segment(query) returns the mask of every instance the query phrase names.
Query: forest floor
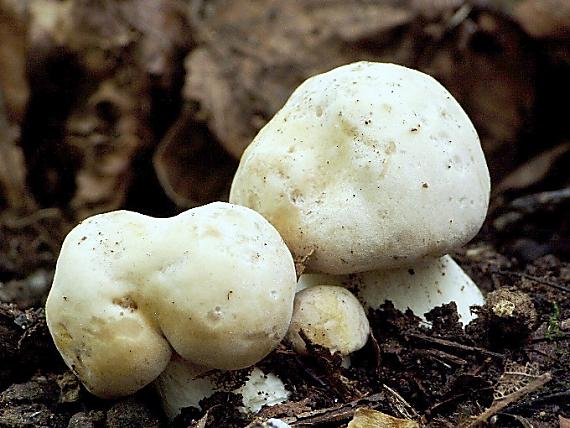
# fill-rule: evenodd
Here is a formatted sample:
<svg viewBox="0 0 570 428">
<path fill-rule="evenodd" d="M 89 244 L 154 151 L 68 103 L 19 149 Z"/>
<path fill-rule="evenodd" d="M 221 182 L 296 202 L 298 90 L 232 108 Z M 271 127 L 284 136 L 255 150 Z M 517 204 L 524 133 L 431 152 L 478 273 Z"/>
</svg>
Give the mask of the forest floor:
<svg viewBox="0 0 570 428">
<path fill-rule="evenodd" d="M 433 1 L 339 2 L 316 8 L 312 2 L 131 0 L 122 2 L 67 1 L 0 2 L 0 98 L 0 427 L 243 427 L 276 417 L 294 426 L 346 427 L 358 408 L 369 408 L 428 427 L 570 427 L 570 137 L 567 114 L 570 95 L 567 79 L 570 68 L 570 14 L 564 1 L 475 2 Z M 235 393 L 218 393 L 202 402 L 202 410 L 190 408 L 169 423 L 151 386 L 124 400 L 101 400 L 88 393 L 60 358 L 47 329 L 43 307 L 52 279 L 60 246 L 69 228 L 88 215 L 122 207 L 154 215 L 172 215 L 186 208 L 225 198 L 242 149 L 306 76 L 358 59 L 396 62 L 423 70 L 437 77 L 463 105 L 479 132 L 494 182 L 488 218 L 476 239 L 452 255 L 488 297 L 486 306 L 473 309 L 479 317 L 462 329 L 453 303 L 427 313 L 430 328 L 411 312 L 401 313 L 389 304 L 367 314 L 373 331 L 367 346 L 353 356 L 351 368 L 342 368 L 341 359 L 313 345 L 308 356 L 300 356 L 283 344 L 257 365 L 265 371 L 277 374 L 291 393 L 290 400 L 250 416 L 239 411 L 241 400 Z M 493 306 L 500 300 L 512 302 L 513 312 L 501 318 Z"/>
</svg>

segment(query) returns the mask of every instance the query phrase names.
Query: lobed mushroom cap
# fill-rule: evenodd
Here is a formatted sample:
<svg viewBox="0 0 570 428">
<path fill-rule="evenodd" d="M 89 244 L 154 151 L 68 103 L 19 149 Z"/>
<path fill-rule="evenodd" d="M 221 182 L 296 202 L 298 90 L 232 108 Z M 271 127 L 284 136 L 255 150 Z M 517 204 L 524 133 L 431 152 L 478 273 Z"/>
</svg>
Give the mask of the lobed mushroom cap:
<svg viewBox="0 0 570 428">
<path fill-rule="evenodd" d="M 259 133 L 243 155 L 232 185 L 230 202 L 247 206 L 259 212 L 275 226 L 296 256 L 311 254 L 307 262 L 308 271 L 341 274 L 400 267 L 427 256 L 438 257 L 467 242 L 477 233 L 486 215 L 490 188 L 489 174 L 477 134 L 469 118 L 449 92 L 433 78 L 418 71 L 392 64 L 357 62 L 308 79 L 292 95 L 281 110 Z"/>
<path fill-rule="evenodd" d="M 55 343 L 68 366 L 76 373 L 91 392 L 103 398 L 130 394 L 154 380 L 165 368 L 171 357 L 171 349 L 192 363 L 212 368 L 235 369 L 250 366 L 268 354 L 284 338 L 291 318 L 296 279 L 293 258 L 278 233 L 262 216 L 247 208 L 224 203 L 214 203 L 187 211 L 175 217 L 163 219 L 153 218 L 126 211 L 111 212 L 89 218 L 69 233 L 62 247 L 52 288 L 46 304 L 47 323 Z"/>
</svg>

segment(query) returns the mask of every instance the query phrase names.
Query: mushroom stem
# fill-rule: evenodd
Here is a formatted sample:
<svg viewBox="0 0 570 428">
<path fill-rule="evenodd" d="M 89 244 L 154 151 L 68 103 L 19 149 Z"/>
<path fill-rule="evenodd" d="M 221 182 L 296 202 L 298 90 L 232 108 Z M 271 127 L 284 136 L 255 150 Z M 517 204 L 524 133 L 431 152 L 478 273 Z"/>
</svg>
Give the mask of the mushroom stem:
<svg viewBox="0 0 570 428">
<path fill-rule="evenodd" d="M 176 355 L 171 361 L 159 377 L 155 380 L 154 384 L 161 398 L 163 408 L 168 418 L 172 419 L 179 414 L 181 409 L 187 407 L 195 407 L 200 408 L 199 402 L 203 399 L 213 395 L 217 390 L 216 386 L 206 374 L 210 369 L 187 362 L 180 357 Z"/>
<path fill-rule="evenodd" d="M 190 407 L 201 408 L 200 401 L 219 391 L 233 392 L 242 395 L 243 406 L 242 411 L 246 413 L 256 413 L 264 406 L 271 406 L 287 401 L 289 394 L 282 381 L 275 375 L 271 373 L 266 374 L 257 367 L 252 370 L 246 380 L 228 380 L 225 371 L 211 369 L 193 364 L 175 355 L 163 373 L 155 380 L 154 384 L 161 398 L 163 408 L 168 418 L 172 420 L 180 413 L 183 408 Z"/>
<path fill-rule="evenodd" d="M 377 309 L 387 300 L 391 301 L 397 309 L 404 311 L 409 308 L 417 315 L 426 320 L 424 314 L 436 307 L 452 301 L 456 303 L 460 321 L 466 326 L 474 317 L 470 310 L 471 305 L 484 305 L 484 298 L 477 286 L 453 259 L 448 255 L 438 258 L 424 260 L 408 267 L 395 269 L 374 271 L 345 275 L 306 274 L 301 276 L 297 286 L 298 290 L 322 284 L 341 285 L 355 291 L 357 296 L 366 308 Z"/>
</svg>

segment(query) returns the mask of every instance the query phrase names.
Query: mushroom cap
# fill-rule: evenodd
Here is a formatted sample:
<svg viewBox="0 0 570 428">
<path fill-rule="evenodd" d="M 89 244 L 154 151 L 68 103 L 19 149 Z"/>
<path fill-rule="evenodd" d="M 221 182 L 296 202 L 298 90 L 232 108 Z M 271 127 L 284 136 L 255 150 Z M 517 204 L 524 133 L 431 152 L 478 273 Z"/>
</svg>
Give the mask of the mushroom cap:
<svg viewBox="0 0 570 428">
<path fill-rule="evenodd" d="M 357 62 L 310 78 L 297 89 L 278 113 L 259 133 L 244 153 L 231 187 L 230 202 L 247 206 L 259 212 L 276 227 L 296 257 L 312 253 L 307 262 L 307 271 L 340 274 L 399 267 L 427 256 L 438 257 L 467 242 L 477 233 L 486 215 L 490 188 L 489 174 L 477 134 L 469 118 L 449 92 L 433 78 L 421 72 L 392 64 Z"/>
<path fill-rule="evenodd" d="M 306 274 L 301 276 L 297 285 L 298 289 L 303 289 L 324 283 L 334 285 L 344 286 L 356 291 L 358 298 L 366 308 L 378 309 L 387 299 L 392 302 L 396 308 L 402 311 L 410 309 L 418 316 L 425 320 L 424 314 L 436 307 L 446 303 L 455 302 L 460 320 L 466 326 L 474 317 L 470 310 L 470 306 L 484 304 L 485 300 L 480 290 L 472 280 L 450 256 L 446 255 L 440 258 L 423 261 L 413 266 L 382 271 L 373 271 L 348 275 Z"/>
<path fill-rule="evenodd" d="M 259 214 L 247 208 L 224 203 L 214 203 L 187 211 L 172 218 L 158 219 L 126 211 L 118 211 L 91 217 L 71 231 L 65 240 L 57 264 L 53 285 L 46 304 L 47 323 L 55 343 L 68 366 L 76 373 L 91 392 L 103 398 L 130 394 L 153 380 L 163 371 L 171 357 L 171 349 L 192 363 L 212 368 L 235 369 L 250 366 L 268 354 L 285 337 L 292 313 L 296 276 L 291 254 L 276 230 Z"/>
<path fill-rule="evenodd" d="M 343 287 L 330 285 L 319 285 L 299 291 L 295 296 L 293 316 L 287 335 L 287 339 L 298 353 L 306 353 L 305 343 L 300 334 L 300 330 L 314 343 L 328 348 L 332 353 L 338 352 L 345 356 L 361 348 L 366 344 L 370 329 L 367 317 L 361 304 L 353 294 Z"/>
</svg>

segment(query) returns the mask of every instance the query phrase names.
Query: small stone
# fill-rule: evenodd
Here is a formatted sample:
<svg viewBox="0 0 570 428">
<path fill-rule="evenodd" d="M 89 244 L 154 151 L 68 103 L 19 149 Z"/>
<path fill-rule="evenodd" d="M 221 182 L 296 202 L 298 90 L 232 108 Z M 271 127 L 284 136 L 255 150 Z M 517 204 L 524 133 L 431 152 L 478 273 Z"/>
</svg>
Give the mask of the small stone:
<svg viewBox="0 0 570 428">
<path fill-rule="evenodd" d="M 103 425 L 104 419 L 105 419 L 103 411 L 92 411 L 90 412 L 79 412 L 73 415 L 70 419 L 68 424 L 68 428 L 95 428 Z"/>
<path fill-rule="evenodd" d="M 486 317 L 490 325 L 490 339 L 494 342 L 503 346 L 518 343 L 529 335 L 533 331 L 536 326 L 537 314 L 533 303 L 529 296 L 523 292 L 506 288 L 502 288 L 488 294 L 483 316 Z"/>
<path fill-rule="evenodd" d="M 501 300 L 491 308 L 494 314 L 502 318 L 507 318 L 512 316 L 515 309 L 515 304 L 512 302 L 508 300 Z"/>
<path fill-rule="evenodd" d="M 59 403 L 69 403 L 78 401 L 80 397 L 80 386 L 79 381 L 75 375 L 69 371 L 57 377 L 57 383 L 60 389 Z"/>
<path fill-rule="evenodd" d="M 153 414 L 150 409 L 134 397 L 130 397 L 115 404 L 107 411 L 106 425 L 110 428 L 160 428 L 160 421 L 157 415 Z"/>
</svg>

